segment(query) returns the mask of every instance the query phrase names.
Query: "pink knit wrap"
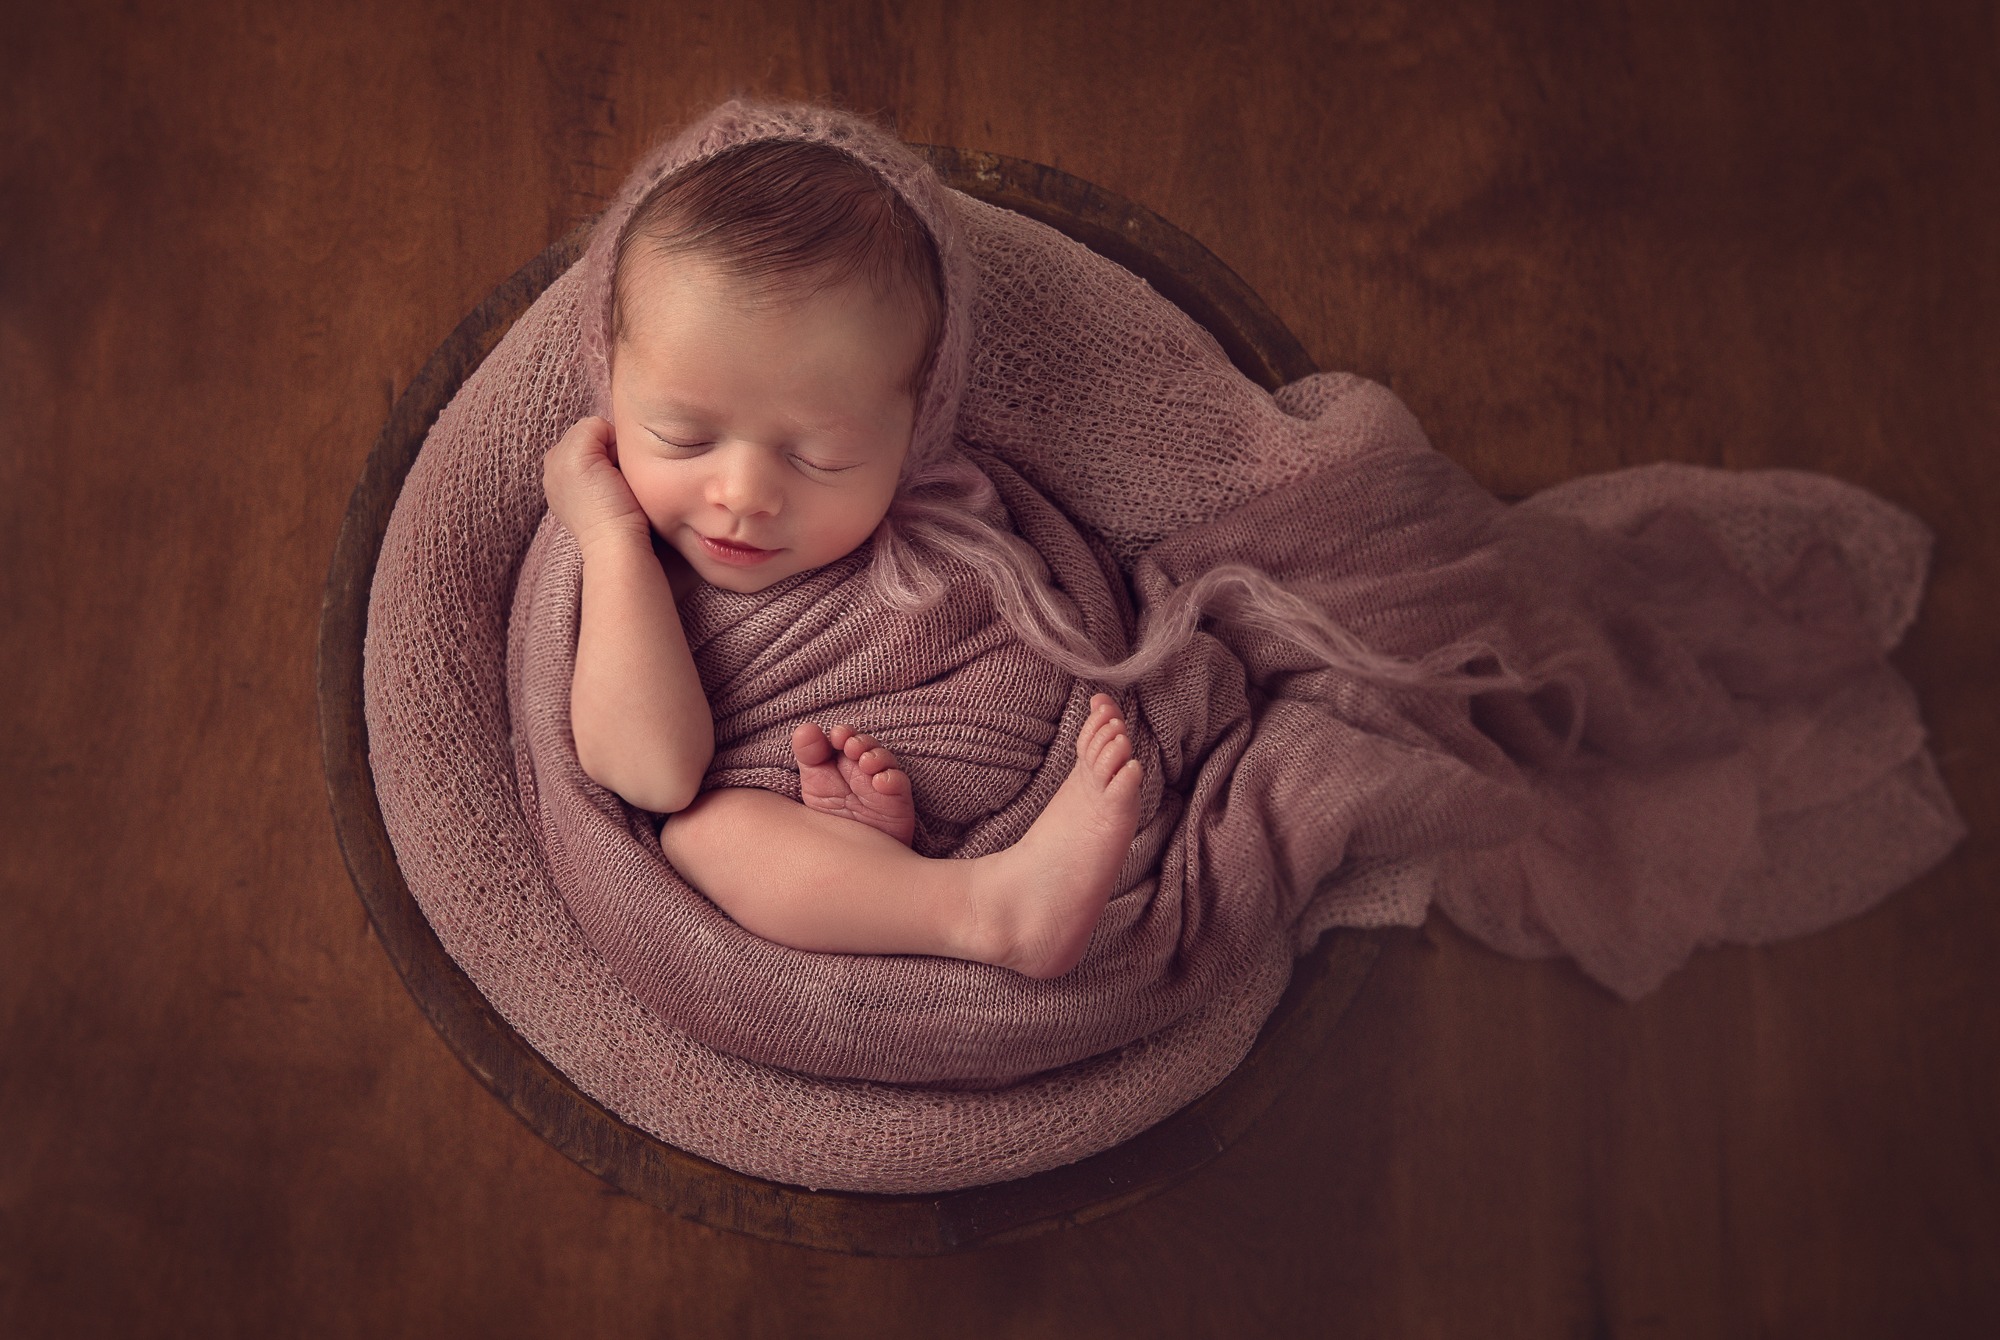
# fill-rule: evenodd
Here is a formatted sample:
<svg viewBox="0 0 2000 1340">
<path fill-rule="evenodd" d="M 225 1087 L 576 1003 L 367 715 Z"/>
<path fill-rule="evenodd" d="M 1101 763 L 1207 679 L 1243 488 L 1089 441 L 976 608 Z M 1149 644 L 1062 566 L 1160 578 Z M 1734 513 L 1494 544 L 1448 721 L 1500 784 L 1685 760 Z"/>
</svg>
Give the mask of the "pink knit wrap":
<svg viewBox="0 0 2000 1340">
<path fill-rule="evenodd" d="M 1137 279 L 1048 229 L 944 190 L 910 152 L 871 126 L 825 111 L 727 105 L 663 148 L 635 173 L 584 259 L 523 317 L 440 418 L 405 485 L 377 567 L 367 647 L 368 720 L 378 794 L 405 876 L 445 946 L 514 1028 L 598 1101 L 661 1138 L 741 1170 L 787 1181 L 868 1190 L 937 1190 L 1018 1176 L 1105 1149 L 1191 1101 L 1235 1066 L 1283 987 L 1291 955 L 1331 925 L 1414 924 L 1434 898 L 1463 926 L 1511 953 L 1565 953 L 1621 994 L 1647 991 L 1699 944 L 1794 935 L 1859 910 L 1943 856 L 1962 831 L 1931 764 L 1910 692 L 1882 659 L 1915 615 L 1929 539 L 1917 521 L 1860 491 L 1813 475 L 1658 466 L 1575 482 L 1506 507 L 1435 453 L 1393 394 L 1350 375 L 1311 376 L 1271 397 L 1240 376 L 1206 334 Z M 660 856 L 652 824 L 581 775 L 567 729 L 581 567 L 573 542 L 541 513 L 540 455 L 603 395 L 608 236 L 659 176 L 725 145 L 770 135 L 832 141 L 885 174 L 934 231 L 948 276 L 945 334 L 912 455 L 963 450 L 997 485 L 1006 523 L 1033 544 L 1103 650 L 1117 653 L 1173 588 L 1223 562 L 1257 566 L 1382 652 L 1414 658 L 1448 645 L 1479 645 L 1541 687 L 1471 694 L 1384 689 L 1332 671 L 1270 633 L 1215 619 L 1175 661 L 1120 693 L 1145 773 L 1142 829 L 1083 964 L 1051 983 L 953 959 L 803 954 L 750 937 L 679 879 Z M 1024 650 L 969 571 L 931 611 L 902 616 L 868 595 L 865 551 L 750 596 L 700 588 L 682 611 L 717 721 L 718 752 L 707 783 L 798 792 L 786 740 L 800 720 L 849 720 L 898 750 L 913 778 L 925 854 L 973 856 L 1017 839 L 1063 777 L 1090 690 Z"/>
</svg>

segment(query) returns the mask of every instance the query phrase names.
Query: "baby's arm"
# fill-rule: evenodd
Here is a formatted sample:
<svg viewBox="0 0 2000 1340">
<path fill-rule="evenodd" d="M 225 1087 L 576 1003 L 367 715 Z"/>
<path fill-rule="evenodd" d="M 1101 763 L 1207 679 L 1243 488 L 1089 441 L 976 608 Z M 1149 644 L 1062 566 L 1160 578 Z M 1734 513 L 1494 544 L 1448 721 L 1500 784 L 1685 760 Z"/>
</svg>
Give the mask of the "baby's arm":
<svg viewBox="0 0 2000 1340">
<path fill-rule="evenodd" d="M 616 465 L 614 432 L 609 421 L 592 417 L 577 422 L 545 459 L 544 484 L 551 510 L 577 540 L 584 560 L 579 638 L 572 687 L 571 724 L 580 763 L 588 775 L 636 807 L 658 813 L 678 812 L 693 800 L 714 753 L 714 723 L 679 617 L 669 577 L 653 547 L 650 525 Z M 669 562 L 685 562 L 670 551 Z"/>
</svg>

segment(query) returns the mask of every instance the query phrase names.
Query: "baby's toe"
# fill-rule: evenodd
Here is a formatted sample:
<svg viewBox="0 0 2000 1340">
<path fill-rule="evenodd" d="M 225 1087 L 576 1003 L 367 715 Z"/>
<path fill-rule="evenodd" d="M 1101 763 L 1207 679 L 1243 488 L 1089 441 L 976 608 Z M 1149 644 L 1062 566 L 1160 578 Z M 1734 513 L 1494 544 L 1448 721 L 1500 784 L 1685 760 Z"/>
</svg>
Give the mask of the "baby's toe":
<svg viewBox="0 0 2000 1340">
<path fill-rule="evenodd" d="M 1087 746 L 1079 749 L 1079 756 L 1083 763 L 1100 783 L 1107 781 L 1121 765 L 1133 756 L 1129 738 L 1120 731 L 1107 727 L 1092 737 Z"/>
<path fill-rule="evenodd" d="M 875 774 L 896 766 L 897 761 L 892 752 L 885 747 L 875 746 L 859 756 L 856 762 L 864 773 Z"/>
<path fill-rule="evenodd" d="M 1095 757 L 1104 747 L 1108 741 L 1124 731 L 1124 722 L 1114 709 L 1104 710 L 1095 710 L 1080 734 L 1078 752 L 1088 757 Z"/>
<path fill-rule="evenodd" d="M 1129 737 L 1121 732 L 1107 741 L 1098 758 L 1100 774 L 1108 779 L 1133 758 L 1133 750 Z"/>
<path fill-rule="evenodd" d="M 1107 794 L 1121 800 L 1130 797 L 1136 797 L 1143 775 L 1141 765 L 1134 759 L 1128 758 L 1115 769 L 1106 785 Z"/>
<path fill-rule="evenodd" d="M 908 777 L 900 768 L 891 767 L 872 775 L 873 786 L 877 793 L 886 796 L 907 795 L 911 789 Z"/>
<path fill-rule="evenodd" d="M 795 729 L 791 737 L 791 746 L 795 759 L 801 766 L 810 767 L 822 765 L 833 756 L 834 748 L 821 728 L 816 723 L 805 723 Z"/>
</svg>

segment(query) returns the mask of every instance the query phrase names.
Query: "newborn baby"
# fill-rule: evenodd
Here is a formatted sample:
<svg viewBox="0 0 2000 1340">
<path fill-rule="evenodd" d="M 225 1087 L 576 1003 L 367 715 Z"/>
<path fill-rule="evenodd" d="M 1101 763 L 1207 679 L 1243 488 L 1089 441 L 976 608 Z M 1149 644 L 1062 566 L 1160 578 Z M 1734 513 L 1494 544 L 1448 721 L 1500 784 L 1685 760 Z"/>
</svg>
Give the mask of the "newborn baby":
<svg viewBox="0 0 2000 1340">
<path fill-rule="evenodd" d="M 791 736 L 802 801 L 753 787 L 697 791 L 714 755 L 714 721 L 675 603 L 702 582 L 748 594 L 841 559 L 871 540 L 899 491 L 921 391 L 933 365 L 943 300 L 937 256 L 920 222 L 870 170 L 828 145 L 765 139 L 722 153 L 670 178 L 637 209 L 619 240 L 612 288 L 611 417 L 579 420 L 545 459 L 544 486 L 551 511 L 576 539 L 585 563 L 570 718 L 579 761 L 589 776 L 637 808 L 667 815 L 659 842 L 682 876 L 751 933 L 797 949 L 838 953 L 938 955 L 1003 966 L 1040 979 L 1063 975 L 1082 957 L 1138 827 L 1140 770 L 1115 699 L 1100 692 L 1076 741 L 1076 764 L 1037 821 L 1014 846 L 973 860 L 927 859 L 910 849 L 916 818 L 910 781 L 890 748 L 846 723 L 801 722 Z"/>
</svg>

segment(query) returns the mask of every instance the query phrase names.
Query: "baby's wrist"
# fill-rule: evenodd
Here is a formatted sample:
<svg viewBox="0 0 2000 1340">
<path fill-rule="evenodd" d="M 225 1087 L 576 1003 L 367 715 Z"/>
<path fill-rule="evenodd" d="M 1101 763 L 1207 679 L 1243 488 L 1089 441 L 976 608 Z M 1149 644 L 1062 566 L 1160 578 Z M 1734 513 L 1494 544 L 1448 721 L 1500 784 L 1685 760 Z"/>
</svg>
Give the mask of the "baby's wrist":
<svg viewBox="0 0 2000 1340">
<path fill-rule="evenodd" d="M 628 562 L 642 557 L 648 561 L 657 562 L 652 547 L 650 527 L 642 523 L 635 525 L 603 524 L 592 528 L 585 534 L 578 537 L 578 544 L 586 563 Z"/>
</svg>

